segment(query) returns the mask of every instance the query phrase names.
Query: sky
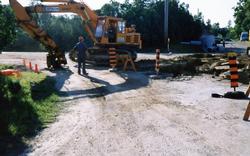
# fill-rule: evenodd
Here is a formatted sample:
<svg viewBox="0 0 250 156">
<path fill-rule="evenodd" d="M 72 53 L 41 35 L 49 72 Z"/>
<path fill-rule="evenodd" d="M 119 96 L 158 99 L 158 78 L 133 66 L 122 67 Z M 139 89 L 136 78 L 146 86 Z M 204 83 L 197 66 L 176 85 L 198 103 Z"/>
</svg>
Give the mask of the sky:
<svg viewBox="0 0 250 156">
<path fill-rule="evenodd" d="M 223 27 L 227 26 L 229 20 L 234 21 L 234 17 L 233 16 L 234 12 L 232 8 L 236 6 L 238 0 L 180 0 L 180 2 L 185 2 L 183 3 L 189 4 L 189 8 L 190 12 L 194 15 L 198 13 L 198 9 L 203 15 L 206 22 L 209 18 L 210 19 L 212 23 L 220 23 L 220 26 Z M 98 9 L 102 7 L 102 5 L 110 1 L 108 0 L 83 0 L 84 2 L 90 6 L 90 8 L 94 9 Z M 30 4 L 30 0 L 18 0 L 23 6 Z M 8 4 L 9 0 L 2 0 L 3 5 L 4 4 Z M 123 2 L 124 2 L 124 0 L 118 0 L 116 1 Z M 80 0 L 75 0 L 78 1 Z"/>
</svg>

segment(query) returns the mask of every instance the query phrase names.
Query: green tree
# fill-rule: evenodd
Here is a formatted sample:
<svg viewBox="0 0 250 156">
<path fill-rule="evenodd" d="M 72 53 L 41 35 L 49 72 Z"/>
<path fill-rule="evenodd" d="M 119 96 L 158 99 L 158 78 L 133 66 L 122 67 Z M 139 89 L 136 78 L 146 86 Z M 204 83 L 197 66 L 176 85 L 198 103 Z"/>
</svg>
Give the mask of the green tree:
<svg viewBox="0 0 250 156">
<path fill-rule="evenodd" d="M 82 35 L 86 37 L 86 40 L 87 44 L 91 44 L 87 34 L 84 28 L 84 23 L 79 16 L 50 16 L 44 16 L 44 15 L 39 17 L 40 24 L 39 25 L 47 31 L 50 36 L 51 36 L 61 49 L 61 50 L 65 51 L 69 51 L 77 41 L 79 35 Z"/>
<path fill-rule="evenodd" d="M 232 39 L 237 39 L 238 38 L 235 30 L 233 26 L 232 28 L 232 22 L 230 19 L 228 22 L 227 30 L 228 28 L 228 33 L 226 37 Z"/>
<path fill-rule="evenodd" d="M 111 3 L 104 4 L 101 10 L 100 11 L 100 15 L 111 16 L 117 17 L 121 16 L 121 11 L 120 13 L 121 8 L 120 10 L 121 4 L 119 2 L 112 0 L 109 2 Z"/>
<path fill-rule="evenodd" d="M 229 29 L 227 28 L 220 28 L 219 33 L 220 34 L 221 34 L 224 39 L 226 38 L 229 32 Z"/>
<path fill-rule="evenodd" d="M 235 14 L 234 12 L 235 20 L 235 30 L 236 34 L 241 35 L 239 34 L 243 31 L 249 31 L 250 29 L 250 1 L 248 0 L 239 0 L 239 2 L 238 2 L 236 7 L 234 8 Z"/>
<path fill-rule="evenodd" d="M 85 31 L 83 26 L 84 24 L 79 16 L 54 16 L 50 14 L 44 14 L 34 15 L 38 22 L 38 25 L 44 29 L 52 38 L 55 42 L 61 49 L 63 51 L 69 51 L 77 41 L 79 35 L 82 35 L 86 37 L 88 36 Z M 42 51 L 46 50 L 44 46 L 34 39 L 30 38 L 28 34 L 20 28 L 17 28 L 16 33 L 17 31 L 17 38 L 15 42 L 11 45 L 7 47 L 8 50 L 12 50 L 12 51 L 16 50 L 21 51 Z M 87 37 L 86 41 L 88 45 L 92 44 L 90 40 Z"/>
<path fill-rule="evenodd" d="M 1 4 L 1 0 L 0 2 L 0 50 L 3 50 L 7 45 L 11 44 L 14 40 L 16 35 L 15 28 L 15 18 L 13 13 L 9 6 L 5 6 Z"/>
<path fill-rule="evenodd" d="M 212 31 L 212 27 L 211 20 L 209 18 L 206 22 L 206 26 L 205 30 L 207 33 L 211 33 Z"/>
<path fill-rule="evenodd" d="M 214 23 L 212 26 L 212 33 L 216 36 L 218 36 L 220 32 L 220 24 L 218 23 Z"/>
</svg>

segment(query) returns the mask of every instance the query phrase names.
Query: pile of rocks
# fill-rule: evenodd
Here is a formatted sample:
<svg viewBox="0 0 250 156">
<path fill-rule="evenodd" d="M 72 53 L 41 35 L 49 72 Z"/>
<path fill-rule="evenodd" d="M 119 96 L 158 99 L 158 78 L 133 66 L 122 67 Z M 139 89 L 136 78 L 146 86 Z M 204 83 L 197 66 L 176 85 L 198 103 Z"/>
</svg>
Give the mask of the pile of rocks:
<svg viewBox="0 0 250 156">
<path fill-rule="evenodd" d="M 181 74 L 188 75 L 195 75 L 203 73 L 212 74 L 216 76 L 218 76 L 222 79 L 230 79 L 230 70 L 227 55 L 225 54 L 194 54 L 196 55 L 191 55 L 187 56 L 177 57 L 170 60 L 162 60 L 161 63 L 161 72 L 173 73 L 177 76 Z M 247 55 L 237 56 L 238 71 L 240 78 L 239 77 L 239 82 L 246 84 L 250 83 L 250 57 L 246 56 Z"/>
</svg>

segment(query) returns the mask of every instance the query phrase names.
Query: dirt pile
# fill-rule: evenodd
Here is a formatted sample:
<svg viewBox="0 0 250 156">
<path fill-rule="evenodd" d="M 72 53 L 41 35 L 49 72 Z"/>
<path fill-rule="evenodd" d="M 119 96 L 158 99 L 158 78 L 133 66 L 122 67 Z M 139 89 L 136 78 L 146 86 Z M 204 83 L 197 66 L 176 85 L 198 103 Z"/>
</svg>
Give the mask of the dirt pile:
<svg viewBox="0 0 250 156">
<path fill-rule="evenodd" d="M 160 66 L 161 66 L 160 71 L 162 73 L 172 73 L 174 77 L 185 75 L 198 75 L 203 73 L 210 74 L 221 77 L 223 79 L 229 79 L 230 77 L 229 65 L 228 60 L 227 54 L 195 54 L 193 55 L 176 57 L 172 59 L 162 60 Z M 248 84 L 250 80 L 249 75 L 250 77 L 250 59 L 247 55 L 237 56 L 238 67 L 239 69 L 239 75 L 240 77 L 239 82 L 246 84 Z M 142 60 L 136 63 L 140 71 L 152 71 L 154 70 L 155 62 L 154 60 Z"/>
</svg>

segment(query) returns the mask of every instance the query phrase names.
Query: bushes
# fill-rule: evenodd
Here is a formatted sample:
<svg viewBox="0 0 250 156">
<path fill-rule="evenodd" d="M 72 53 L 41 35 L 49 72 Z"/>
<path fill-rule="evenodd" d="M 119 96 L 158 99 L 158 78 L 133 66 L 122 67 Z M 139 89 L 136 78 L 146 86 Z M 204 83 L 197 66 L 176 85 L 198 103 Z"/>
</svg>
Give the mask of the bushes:
<svg viewBox="0 0 250 156">
<path fill-rule="evenodd" d="M 34 134 L 36 130 L 40 128 L 41 126 L 41 121 L 40 121 L 37 113 L 33 105 L 34 104 L 32 100 L 30 98 L 30 93 L 29 91 L 25 91 L 19 80 L 14 80 L 10 78 L 6 77 L 0 76 L 0 122 L 2 123 L 0 129 L 0 136 L 4 136 L 8 135 L 21 137 L 22 136 L 29 136 Z"/>
<path fill-rule="evenodd" d="M 58 100 L 58 97 L 54 88 L 55 81 L 51 78 L 43 74 L 38 74 L 27 72 L 23 72 L 21 78 L 19 79 L 12 77 L 8 77 L 0 76 L 0 140 L 4 140 L 6 141 L 2 143 L 0 142 L 0 152 L 3 153 L 20 147 L 25 145 L 23 142 L 23 138 L 25 138 L 33 136 L 40 130 L 44 127 L 46 123 L 53 121 L 53 120 L 58 109 L 57 105 L 55 104 Z M 5 68 L 1 64 L 0 67 Z"/>
<path fill-rule="evenodd" d="M 7 135 L 8 133 L 8 129 L 9 117 L 12 114 L 8 113 L 11 112 L 12 108 L 13 105 L 10 103 L 14 103 L 11 101 L 15 99 L 14 95 L 18 95 L 20 92 L 20 91 L 15 93 L 14 91 L 14 87 L 15 87 L 19 88 L 18 83 L 12 83 L 12 81 L 10 79 L 0 76 L 0 116 L 1 114 L 0 121 L 0 136 L 3 135 Z M 11 88 L 13 89 L 10 89 Z"/>
</svg>

